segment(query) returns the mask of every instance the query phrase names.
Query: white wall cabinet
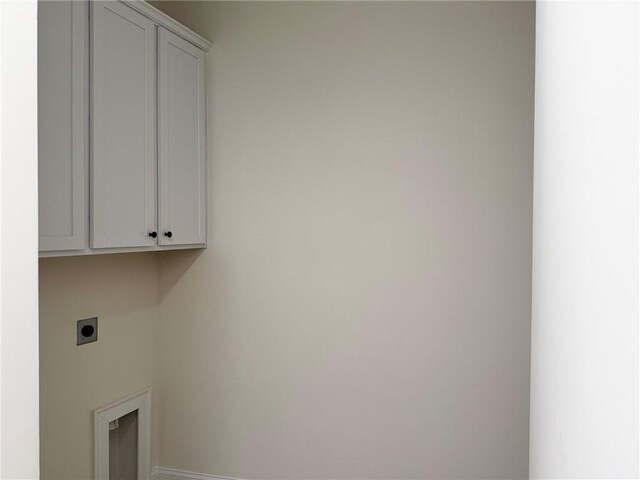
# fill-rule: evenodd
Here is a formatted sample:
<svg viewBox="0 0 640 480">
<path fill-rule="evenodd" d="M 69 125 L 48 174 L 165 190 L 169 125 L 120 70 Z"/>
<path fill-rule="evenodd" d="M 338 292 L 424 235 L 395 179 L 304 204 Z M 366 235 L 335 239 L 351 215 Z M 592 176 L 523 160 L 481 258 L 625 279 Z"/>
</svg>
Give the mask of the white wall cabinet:
<svg viewBox="0 0 640 480">
<path fill-rule="evenodd" d="M 88 5 L 84 2 L 51 2 L 46 1 L 38 3 L 38 148 L 39 188 L 39 247 L 41 251 L 80 250 L 86 246 L 86 182 L 88 151 L 87 133 L 88 63 L 87 21 L 88 15 Z"/>
<path fill-rule="evenodd" d="M 147 234 L 156 230 L 156 138 L 155 134 L 156 62 L 156 27 L 151 20 L 124 4 L 112 1 L 92 2 L 91 29 L 92 60 L 91 107 L 91 248 L 100 248 L 153 246 L 157 242 Z"/>
<path fill-rule="evenodd" d="M 204 52 L 166 29 L 160 27 L 159 32 L 159 162 L 159 222 L 160 230 L 159 243 L 163 245 L 204 243 L 206 238 L 205 146 L 205 91 Z"/>
<path fill-rule="evenodd" d="M 39 3 L 40 51 L 39 55 L 40 163 L 40 256 L 47 256 L 194 248 L 206 247 L 206 137 L 205 54 L 212 44 L 143 1 L 43 2 Z"/>
</svg>

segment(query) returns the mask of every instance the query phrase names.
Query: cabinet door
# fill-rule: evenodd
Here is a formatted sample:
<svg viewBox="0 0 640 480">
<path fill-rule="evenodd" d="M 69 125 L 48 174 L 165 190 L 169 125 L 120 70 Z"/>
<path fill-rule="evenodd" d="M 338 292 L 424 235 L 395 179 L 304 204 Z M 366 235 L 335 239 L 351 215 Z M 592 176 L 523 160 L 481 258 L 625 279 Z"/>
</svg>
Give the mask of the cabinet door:
<svg viewBox="0 0 640 480">
<path fill-rule="evenodd" d="M 84 248 L 86 240 L 86 174 L 88 147 L 87 136 L 88 56 L 88 3 L 83 1 L 39 1 L 38 6 L 38 129 L 39 211 L 39 251 L 75 250 Z"/>
<path fill-rule="evenodd" d="M 159 245 L 202 244 L 206 242 L 205 141 L 205 92 L 204 77 L 205 58 L 204 52 L 183 39 L 160 27 L 159 32 L 159 190 Z"/>
<path fill-rule="evenodd" d="M 91 126 L 92 142 L 91 185 L 92 213 L 91 244 L 92 248 L 154 246 L 156 241 L 147 235 L 156 230 L 155 143 L 156 28 L 153 22 L 120 2 L 109 1 L 101 2 L 92 2 L 92 121 Z"/>
</svg>

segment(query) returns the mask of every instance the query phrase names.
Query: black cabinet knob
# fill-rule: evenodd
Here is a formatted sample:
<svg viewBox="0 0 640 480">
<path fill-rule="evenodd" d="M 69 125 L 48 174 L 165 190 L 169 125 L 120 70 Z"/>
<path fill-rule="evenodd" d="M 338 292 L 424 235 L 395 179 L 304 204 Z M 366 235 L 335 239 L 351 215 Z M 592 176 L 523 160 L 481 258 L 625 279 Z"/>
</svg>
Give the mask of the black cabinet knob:
<svg viewBox="0 0 640 480">
<path fill-rule="evenodd" d="M 168 231 L 164 233 L 164 237 L 165 236 L 169 238 L 173 237 L 172 236 L 172 232 L 170 231 Z"/>
<path fill-rule="evenodd" d="M 152 238 L 156 238 L 157 236 L 157 232 L 153 231 L 148 234 L 148 236 Z"/>
</svg>

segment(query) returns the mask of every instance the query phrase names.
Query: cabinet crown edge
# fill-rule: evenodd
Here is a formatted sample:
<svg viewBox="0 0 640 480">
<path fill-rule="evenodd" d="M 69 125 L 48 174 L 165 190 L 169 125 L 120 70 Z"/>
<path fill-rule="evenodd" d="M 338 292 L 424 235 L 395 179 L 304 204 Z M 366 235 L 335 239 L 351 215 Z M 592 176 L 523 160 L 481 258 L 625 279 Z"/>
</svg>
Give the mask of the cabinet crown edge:
<svg viewBox="0 0 640 480">
<path fill-rule="evenodd" d="M 143 0 L 119 0 L 123 3 L 136 10 L 157 24 L 171 31 L 191 43 L 205 52 L 209 51 L 213 44 L 208 40 L 196 33 L 150 4 Z"/>
</svg>

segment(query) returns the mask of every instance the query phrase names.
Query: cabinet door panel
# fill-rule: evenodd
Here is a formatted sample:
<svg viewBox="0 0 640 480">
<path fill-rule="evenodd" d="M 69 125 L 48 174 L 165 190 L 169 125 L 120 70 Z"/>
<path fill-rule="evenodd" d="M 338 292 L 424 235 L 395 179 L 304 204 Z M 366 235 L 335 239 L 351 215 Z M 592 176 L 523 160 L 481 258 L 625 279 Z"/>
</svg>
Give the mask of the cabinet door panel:
<svg viewBox="0 0 640 480">
<path fill-rule="evenodd" d="M 159 245 L 201 244 L 206 242 L 205 141 L 205 94 L 204 75 L 205 59 L 204 52 L 183 39 L 160 27 L 159 32 L 159 133 L 160 137 L 159 170 Z M 172 235 L 168 237 L 163 234 L 170 231 Z"/>
<path fill-rule="evenodd" d="M 156 241 L 147 234 L 156 229 L 155 152 L 155 140 L 156 28 L 152 21 L 122 3 L 108 2 L 92 2 L 92 161 L 91 165 L 92 209 L 91 247 L 96 248 L 154 246 Z"/>
<path fill-rule="evenodd" d="M 79 1 L 39 1 L 38 6 L 38 104 L 39 234 L 39 251 L 75 250 L 84 248 L 86 240 L 86 184 L 87 150 L 88 42 L 88 3 Z"/>
</svg>

